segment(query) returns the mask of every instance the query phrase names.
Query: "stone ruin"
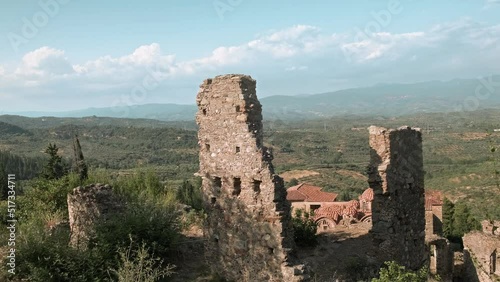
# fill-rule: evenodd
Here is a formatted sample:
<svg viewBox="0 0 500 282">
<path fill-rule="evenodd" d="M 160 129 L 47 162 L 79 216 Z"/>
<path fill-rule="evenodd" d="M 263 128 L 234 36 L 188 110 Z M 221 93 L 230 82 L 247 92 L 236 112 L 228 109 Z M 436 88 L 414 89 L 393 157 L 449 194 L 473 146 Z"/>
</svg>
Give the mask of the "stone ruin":
<svg viewBox="0 0 500 282">
<path fill-rule="evenodd" d="M 426 260 L 425 231 L 425 221 L 424 178 L 422 150 L 422 139 L 420 130 L 407 127 L 402 127 L 395 130 L 372 126 L 369 129 L 369 141 L 371 149 L 370 157 L 371 157 L 369 172 L 369 184 L 375 194 L 372 206 L 372 216 L 373 224 L 371 232 L 375 243 L 385 260 L 395 260 L 399 263 L 411 269 L 416 270 L 423 266 Z"/>
<path fill-rule="evenodd" d="M 269 149 L 263 146 L 263 137 L 261 105 L 256 96 L 256 81 L 249 76 L 241 75 L 224 75 L 203 81 L 197 96 L 198 111 L 195 119 L 199 127 L 198 135 L 200 150 L 200 169 L 198 174 L 202 177 L 202 187 L 205 207 L 208 217 L 204 227 L 204 232 L 207 239 L 205 246 L 206 258 L 214 272 L 229 280 L 240 281 L 301 281 L 304 277 L 303 266 L 292 266 L 290 251 L 294 248 L 293 233 L 290 219 L 290 205 L 286 200 L 286 192 L 283 179 L 275 174 L 271 161 L 273 157 Z"/>
<path fill-rule="evenodd" d="M 464 271 L 463 276 L 469 281 L 473 282 L 477 281 L 484 282 L 493 282 L 500 281 L 500 232 L 498 232 L 500 226 L 500 222 L 496 221 L 488 221 L 486 220 L 482 222 L 483 231 L 473 231 L 464 235 L 463 240 L 464 248 L 463 252 L 464 262 Z"/>
<path fill-rule="evenodd" d="M 92 237 L 94 233 L 94 226 L 97 220 L 109 218 L 110 216 L 119 212 L 124 208 L 119 198 L 114 193 L 110 185 L 96 184 L 92 184 L 87 186 L 79 186 L 69 193 L 67 197 L 69 220 L 71 233 L 70 242 L 70 246 L 80 249 L 86 249 L 89 241 Z"/>
</svg>

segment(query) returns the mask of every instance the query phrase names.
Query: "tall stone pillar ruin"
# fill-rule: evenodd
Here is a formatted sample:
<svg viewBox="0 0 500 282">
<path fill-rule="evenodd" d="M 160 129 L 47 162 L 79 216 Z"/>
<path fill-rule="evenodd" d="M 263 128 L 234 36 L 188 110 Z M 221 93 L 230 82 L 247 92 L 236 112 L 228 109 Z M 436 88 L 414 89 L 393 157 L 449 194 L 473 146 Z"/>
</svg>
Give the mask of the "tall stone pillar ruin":
<svg viewBox="0 0 500 282">
<path fill-rule="evenodd" d="M 369 139 L 371 151 L 371 157 L 368 182 L 374 193 L 374 199 L 372 205 L 372 218 L 373 226 L 371 231 L 382 256 L 387 260 L 394 260 L 403 265 L 414 270 L 420 268 L 426 261 L 425 236 L 425 210 L 423 156 L 422 151 L 422 138 L 420 130 L 407 127 L 402 127 L 395 130 L 372 126 L 369 129 Z"/>
<path fill-rule="evenodd" d="M 70 239 L 70 245 L 79 249 L 86 249 L 90 239 L 95 235 L 95 224 L 100 220 L 105 220 L 116 214 L 120 213 L 124 209 L 124 205 L 113 191 L 110 185 L 96 184 L 92 184 L 87 186 L 79 186 L 72 190 L 67 196 L 68 211 L 71 234 Z"/>
<path fill-rule="evenodd" d="M 256 96 L 256 81 L 249 76 L 241 75 L 223 75 L 210 79 L 206 79 L 200 87 L 197 97 L 198 110 L 196 120 L 199 127 L 198 135 L 200 150 L 200 167 L 199 174 L 202 178 L 202 186 L 205 206 L 208 216 L 204 229 L 206 239 L 206 258 L 213 271 L 229 280 L 240 281 L 301 281 L 301 268 L 290 268 L 289 253 L 294 246 L 293 237 L 290 221 L 290 205 L 286 200 L 286 191 L 283 180 L 275 174 L 271 163 L 272 154 L 263 144 L 261 105 Z"/>
</svg>

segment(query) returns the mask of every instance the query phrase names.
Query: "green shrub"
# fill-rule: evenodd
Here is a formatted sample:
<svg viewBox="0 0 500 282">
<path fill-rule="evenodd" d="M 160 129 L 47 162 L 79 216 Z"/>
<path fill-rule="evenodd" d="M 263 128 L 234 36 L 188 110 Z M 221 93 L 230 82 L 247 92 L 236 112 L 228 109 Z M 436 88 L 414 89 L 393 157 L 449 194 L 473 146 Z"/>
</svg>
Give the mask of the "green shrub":
<svg viewBox="0 0 500 282">
<path fill-rule="evenodd" d="M 67 220 L 67 193 L 80 184 L 80 180 L 71 174 L 56 180 L 40 179 L 29 181 L 26 193 L 17 197 L 19 226 L 16 247 L 16 260 L 20 262 L 16 267 L 16 278 L 33 281 L 117 281 L 111 276 L 114 269 L 117 276 L 142 266 L 150 267 L 152 262 L 160 262 L 153 258 L 153 254 L 165 258 L 172 254 L 180 232 L 180 220 L 174 204 L 175 193 L 162 194 L 163 187 L 156 176 L 147 172 L 113 181 L 109 175 L 91 173 L 88 180 L 81 182 L 85 185 L 93 181 L 105 183 L 109 180 L 121 196 L 128 200 L 127 209 L 121 214 L 104 221 L 97 221 L 95 228 L 97 237 L 90 242 L 87 250 L 75 250 L 69 246 L 69 228 L 56 228 L 57 232 L 50 231 L 50 227 Z M 134 249 L 130 249 L 128 260 L 124 261 L 118 251 L 126 249 L 130 242 L 130 238 L 142 245 L 142 249 L 134 245 Z M 168 273 L 155 268 L 141 274 L 141 277 L 155 277 Z M 1 275 L 0 280 L 6 280 Z"/>
<path fill-rule="evenodd" d="M 386 267 L 382 267 L 379 273 L 381 277 L 372 279 L 372 282 L 425 282 L 429 279 L 427 277 L 428 275 L 428 270 L 425 266 L 416 272 L 412 271 L 407 271 L 404 266 L 399 265 L 396 261 L 389 261 L 385 263 Z"/>
<path fill-rule="evenodd" d="M 292 223 L 294 232 L 294 240 L 298 246 L 315 246 L 317 243 L 317 224 L 310 218 L 310 214 L 299 209 L 295 210 L 295 215 L 292 219 Z"/>
<path fill-rule="evenodd" d="M 184 180 L 181 186 L 177 190 L 176 194 L 176 198 L 179 202 L 190 206 L 196 210 L 201 210 L 202 208 L 203 201 L 201 189 L 201 178 L 198 178 L 194 181 L 190 181 Z"/>
<path fill-rule="evenodd" d="M 175 266 L 168 264 L 165 265 L 163 261 L 159 258 L 152 257 L 149 253 L 149 251 L 144 244 L 137 250 L 133 245 L 132 241 L 128 249 L 119 251 L 120 261 L 119 269 L 111 271 L 116 275 L 117 282 L 131 282 L 135 281 L 148 282 L 153 282 L 157 281 L 161 278 L 170 276 L 174 273 L 173 270 Z"/>
<path fill-rule="evenodd" d="M 100 221 L 96 226 L 96 237 L 90 242 L 89 247 L 103 253 L 103 257 L 107 257 L 109 261 L 117 261 L 116 250 L 121 249 L 125 249 L 129 244 L 130 240 L 143 244 L 155 254 L 161 257 L 166 257 L 172 254 L 175 245 L 179 237 L 181 227 L 179 213 L 175 210 L 173 206 L 167 206 L 151 202 L 137 202 L 133 203 L 129 203 L 125 212 L 114 216 L 106 221 Z"/>
<path fill-rule="evenodd" d="M 30 281 L 73 281 L 77 282 L 82 281 L 105 281 L 108 276 L 107 270 L 102 263 L 102 259 L 96 252 L 86 251 L 79 251 L 68 246 L 69 238 L 69 230 L 50 235 L 44 230 L 43 226 L 37 226 L 33 224 L 28 228 L 24 227 L 23 232 L 18 239 L 16 243 L 16 260 L 23 263 L 16 264 L 16 277 L 20 279 L 26 279 Z"/>
</svg>

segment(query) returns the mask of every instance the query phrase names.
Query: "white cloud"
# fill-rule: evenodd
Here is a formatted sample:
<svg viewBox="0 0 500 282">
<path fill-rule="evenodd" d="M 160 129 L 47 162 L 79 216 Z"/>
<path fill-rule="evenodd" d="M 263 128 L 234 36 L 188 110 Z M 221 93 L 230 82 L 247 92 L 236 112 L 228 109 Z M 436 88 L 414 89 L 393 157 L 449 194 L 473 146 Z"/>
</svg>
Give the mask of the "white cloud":
<svg viewBox="0 0 500 282">
<path fill-rule="evenodd" d="M 281 75 L 280 83 L 295 75 L 307 79 L 319 79 L 321 83 L 332 82 L 327 85 L 338 85 L 338 81 L 347 86 L 349 82 L 355 85 L 384 80 L 396 81 L 413 77 L 417 80 L 434 79 L 436 75 L 465 76 L 475 77 L 484 73 L 500 72 L 500 65 L 492 63 L 500 61 L 500 25 L 485 25 L 464 17 L 458 21 L 437 25 L 427 30 L 397 33 L 383 32 L 361 35 L 355 31 L 332 34 L 322 32 L 318 27 L 301 25 L 261 34 L 239 45 L 223 46 L 208 51 L 207 55 L 183 61 L 177 61 L 174 54 L 163 54 L 159 43 L 140 46 L 127 55 L 121 56 L 106 55 L 86 62 L 71 64 L 64 51 L 48 47 L 43 47 L 26 54 L 13 72 L 0 66 L 0 85 L 5 93 L 21 93 L 26 88 L 33 88 L 32 96 L 61 92 L 60 96 L 78 93 L 88 95 L 128 95 L 135 86 L 142 84 L 145 78 L 149 76 L 162 85 L 154 89 L 166 100 L 181 97 L 176 89 L 187 89 L 189 84 L 196 88 L 198 78 L 228 72 L 240 72 L 277 77 Z M 306 93 L 316 90 L 294 88 L 291 90 Z M 318 83 L 297 83 L 304 88 Z M 276 84 L 275 89 L 282 84 Z"/>
<path fill-rule="evenodd" d="M 483 9 L 489 9 L 500 4 L 500 0 L 486 0 L 484 5 Z"/>
<path fill-rule="evenodd" d="M 151 43 L 153 44 L 140 46 L 132 52 L 134 53 L 124 56 L 115 58 L 110 56 L 104 56 L 92 61 L 89 61 L 81 65 L 75 65 L 74 68 L 80 74 L 84 74 L 93 75 L 93 74 L 110 76 L 119 73 L 123 73 L 132 72 L 157 65 L 161 65 L 163 67 L 171 66 L 175 58 L 173 55 L 162 55 L 159 43 Z"/>
<path fill-rule="evenodd" d="M 64 55 L 64 51 L 51 48 L 45 46 L 30 52 L 23 56 L 20 66 L 15 70 L 15 74 L 21 76 L 33 78 L 40 78 L 46 76 L 53 76 L 69 74 L 75 72 L 72 66 Z"/>
<path fill-rule="evenodd" d="M 306 66 L 293 66 L 285 68 L 285 71 L 303 71 L 308 69 L 308 67 Z"/>
</svg>

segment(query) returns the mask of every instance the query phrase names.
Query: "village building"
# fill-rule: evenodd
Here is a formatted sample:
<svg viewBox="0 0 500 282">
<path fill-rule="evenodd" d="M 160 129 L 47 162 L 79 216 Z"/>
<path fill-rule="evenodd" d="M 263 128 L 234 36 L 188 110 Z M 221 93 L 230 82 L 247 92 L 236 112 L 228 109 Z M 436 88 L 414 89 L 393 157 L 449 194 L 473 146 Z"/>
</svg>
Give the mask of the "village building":
<svg viewBox="0 0 500 282">
<path fill-rule="evenodd" d="M 374 196 L 373 189 L 368 188 L 359 196 L 359 200 L 343 201 L 335 201 L 338 194 L 334 193 L 321 191 L 321 187 L 315 186 L 305 183 L 300 184 L 287 189 L 287 200 L 292 204 L 292 210 L 300 209 L 306 212 L 313 212 L 312 218 L 317 222 L 319 231 L 326 231 L 332 229 L 343 220 L 347 225 L 354 221 L 371 222 L 371 204 Z"/>
<path fill-rule="evenodd" d="M 426 233 L 426 237 L 430 237 L 433 235 L 442 235 L 443 228 L 442 219 L 442 213 L 443 197 L 441 191 L 431 190 L 425 190 L 425 215 L 426 223 L 425 227 Z"/>
<path fill-rule="evenodd" d="M 287 189 L 287 194 L 286 198 L 291 204 L 292 208 L 292 212 L 297 209 L 300 209 L 306 212 L 313 212 L 322 206 L 326 204 L 334 202 L 338 195 L 339 194 L 328 192 L 324 192 L 321 187 L 315 186 L 306 183 L 302 183 L 291 187 Z"/>
</svg>

